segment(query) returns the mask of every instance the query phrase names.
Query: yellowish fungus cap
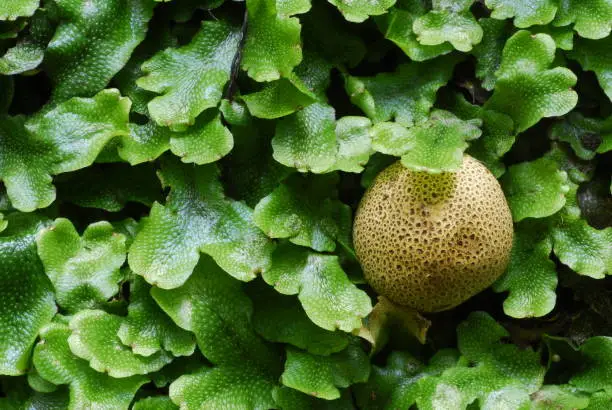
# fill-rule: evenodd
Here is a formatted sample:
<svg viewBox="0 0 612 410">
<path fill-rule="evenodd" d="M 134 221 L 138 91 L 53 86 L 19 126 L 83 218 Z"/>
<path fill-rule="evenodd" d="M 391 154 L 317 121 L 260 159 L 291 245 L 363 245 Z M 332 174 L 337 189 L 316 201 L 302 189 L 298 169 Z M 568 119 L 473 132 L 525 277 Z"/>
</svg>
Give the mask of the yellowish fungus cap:
<svg viewBox="0 0 612 410">
<path fill-rule="evenodd" d="M 466 154 L 461 169 L 455 173 L 432 174 L 408 170 L 398 161 L 387 168 L 378 175 L 361 200 L 355 219 L 353 233 L 355 249 L 366 279 L 375 291 L 398 304 L 411 307 L 423 312 L 434 312 L 452 308 L 490 286 L 506 269 L 512 245 L 513 225 L 510 210 L 498 182 L 485 166 Z"/>
</svg>

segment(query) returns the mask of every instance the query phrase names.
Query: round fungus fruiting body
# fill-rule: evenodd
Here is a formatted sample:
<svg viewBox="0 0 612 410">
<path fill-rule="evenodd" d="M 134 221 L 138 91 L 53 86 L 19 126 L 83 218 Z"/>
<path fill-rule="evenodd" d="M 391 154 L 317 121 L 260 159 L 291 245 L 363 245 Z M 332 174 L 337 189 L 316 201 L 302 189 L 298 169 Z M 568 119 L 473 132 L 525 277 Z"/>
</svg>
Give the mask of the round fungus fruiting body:
<svg viewBox="0 0 612 410">
<path fill-rule="evenodd" d="M 512 245 L 513 225 L 510 210 L 498 182 L 485 166 L 470 156 L 465 154 L 462 167 L 455 173 L 432 174 L 407 170 L 399 161 L 391 165 L 378 175 L 362 198 L 355 218 L 353 235 L 356 253 L 366 279 L 375 291 L 400 305 L 411 307 L 423 312 L 434 312 L 452 308 L 491 285 L 506 269 Z"/>
</svg>

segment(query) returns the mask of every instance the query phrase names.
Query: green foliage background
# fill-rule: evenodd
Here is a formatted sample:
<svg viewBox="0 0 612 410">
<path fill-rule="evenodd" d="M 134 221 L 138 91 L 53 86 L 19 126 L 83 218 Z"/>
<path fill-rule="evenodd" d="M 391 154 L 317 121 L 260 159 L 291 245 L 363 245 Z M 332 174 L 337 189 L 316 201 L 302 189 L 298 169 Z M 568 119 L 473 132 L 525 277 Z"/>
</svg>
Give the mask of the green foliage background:
<svg viewBox="0 0 612 410">
<path fill-rule="evenodd" d="M 71 0 L 0 0 L 0 409 L 8 409 L 397 409 L 611 409 L 612 405 L 612 281 L 612 200 L 610 196 L 612 159 L 612 0 Z M 409 169 L 434 173 L 457 171 L 465 151 L 483 162 L 499 178 L 515 219 L 515 241 L 508 270 L 492 287 L 456 309 L 416 319 L 402 309 L 378 300 L 363 280 L 351 244 L 351 217 L 366 187 L 380 170 L 398 158 Z"/>
</svg>

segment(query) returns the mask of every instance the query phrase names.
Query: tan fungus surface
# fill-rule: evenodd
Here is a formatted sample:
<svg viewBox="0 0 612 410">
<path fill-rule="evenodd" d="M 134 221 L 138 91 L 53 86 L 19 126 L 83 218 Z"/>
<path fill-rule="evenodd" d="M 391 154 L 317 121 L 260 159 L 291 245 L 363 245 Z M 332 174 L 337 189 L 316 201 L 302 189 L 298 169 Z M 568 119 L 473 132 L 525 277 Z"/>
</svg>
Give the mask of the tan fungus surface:
<svg viewBox="0 0 612 410">
<path fill-rule="evenodd" d="M 485 166 L 466 154 L 462 168 L 456 173 L 432 174 L 410 171 L 397 162 L 387 168 L 378 175 L 362 199 L 355 218 L 353 233 L 356 253 L 368 282 L 380 294 L 398 304 L 411 307 L 424 312 L 432 312 L 450 309 L 491 285 L 504 271 L 507 265 L 512 244 L 513 226 L 510 210 L 498 182 Z"/>
</svg>

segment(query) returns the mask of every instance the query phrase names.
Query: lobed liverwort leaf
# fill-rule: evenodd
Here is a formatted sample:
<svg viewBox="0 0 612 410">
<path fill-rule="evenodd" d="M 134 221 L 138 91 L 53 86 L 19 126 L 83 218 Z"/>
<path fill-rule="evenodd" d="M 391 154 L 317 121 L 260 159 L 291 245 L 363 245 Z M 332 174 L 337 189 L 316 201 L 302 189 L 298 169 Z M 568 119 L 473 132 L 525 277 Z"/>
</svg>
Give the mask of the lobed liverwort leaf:
<svg viewBox="0 0 612 410">
<path fill-rule="evenodd" d="M 141 275 L 151 284 L 167 289 L 179 287 L 189 278 L 200 257 L 200 252 L 210 254 L 220 266 L 233 276 L 245 281 L 255 278 L 257 274 L 268 270 L 274 245 L 252 222 L 252 211 L 246 204 L 226 198 L 218 178 L 219 171 L 215 165 L 200 166 L 182 165 L 177 159 L 165 157 L 162 162 L 160 176 L 164 186 L 170 187 L 170 192 L 165 205 L 155 203 L 148 218 L 130 248 L 128 259 L 131 269 L 137 274 Z"/>
<path fill-rule="evenodd" d="M 115 409 L 127 409 L 133 399 L 136 392 L 147 380 L 144 376 L 139 375 L 118 379 L 92 369 L 87 361 L 74 356 L 70 349 L 68 342 L 71 332 L 68 325 L 54 322 L 43 328 L 40 334 L 41 339 L 36 346 L 33 357 L 33 363 L 40 375 L 45 379 L 59 385 L 67 384 L 70 391 L 68 410 L 78 410 L 85 407 L 108 410 Z"/>
<path fill-rule="evenodd" d="M 367 355 L 358 345 L 351 343 L 344 351 L 327 356 L 318 356 L 291 347 L 287 348 L 287 359 L 281 381 L 284 385 L 307 394 L 327 400 L 339 399 L 341 395 L 339 388 L 345 388 L 355 383 L 364 382 L 369 378 L 370 366 Z"/>
<path fill-rule="evenodd" d="M 612 14 L 612 3 L 607 0 L 569 0 L 567 1 L 559 2 L 559 9 L 553 22 L 553 25 L 560 26 L 564 26 L 572 24 L 575 31 L 582 37 L 592 39 L 601 39 L 607 37 L 612 29 L 612 21 L 610 17 Z"/>
<path fill-rule="evenodd" d="M 554 307 L 556 302 L 557 273 L 554 262 L 549 258 L 552 250 L 552 238 L 547 226 L 532 220 L 526 220 L 519 223 L 515 229 L 513 246 L 507 271 L 492 287 L 497 292 L 510 292 L 503 305 L 505 313 L 512 317 L 518 318 L 546 316 Z"/>
<path fill-rule="evenodd" d="M 106 87 L 110 80 L 125 64 L 136 47 L 145 37 L 147 25 L 153 14 L 154 2 L 149 0 L 57 0 L 55 12 L 60 23 L 47 48 L 45 55 L 45 68 L 54 83 L 53 96 L 56 101 L 63 101 L 75 96 L 90 97 Z"/>
<path fill-rule="evenodd" d="M 330 83 L 330 72 L 332 65 L 325 59 L 315 53 L 304 51 L 305 59 L 297 66 L 293 72 L 286 77 L 266 84 L 262 89 L 256 92 L 241 96 L 252 115 L 259 118 L 272 119 L 279 118 L 295 112 L 317 101 L 326 102 L 325 92 Z"/>
<path fill-rule="evenodd" d="M 464 407 L 476 400 L 484 408 L 523 408 L 529 401 L 529 395 L 539 389 L 543 383 L 545 369 L 540 363 L 539 353 L 529 349 L 520 350 L 516 345 L 503 343 L 502 339 L 508 337 L 508 332 L 485 312 L 473 312 L 457 328 L 459 350 L 462 356 L 456 366 L 448 368 L 438 376 L 423 378 L 419 383 L 419 390 L 416 403 L 420 409 L 450 408 L 448 406 Z"/>
<path fill-rule="evenodd" d="M 276 6 L 279 14 L 284 15 L 291 16 L 291 15 L 307 13 L 311 7 L 311 0 L 278 0 Z"/>
<path fill-rule="evenodd" d="M 567 172 L 558 169 L 556 161 L 548 157 L 543 157 L 534 161 L 522 163 L 511 166 L 501 180 L 504 191 L 515 221 L 517 222 L 529 217 L 538 218 L 549 216 L 557 212 L 564 206 L 566 199 L 566 194 L 570 188 L 568 182 Z"/>
<path fill-rule="evenodd" d="M 550 23 L 554 18 L 557 11 L 557 3 L 553 0 L 544 0 L 535 2 L 527 0 L 512 1 L 506 0 L 486 0 L 486 5 L 492 10 L 491 17 L 495 19 L 502 20 L 509 18 L 514 18 L 513 22 L 516 27 L 520 28 L 524 28 L 536 25 L 544 25 Z"/>
<path fill-rule="evenodd" d="M 371 131 L 372 139 L 372 148 L 378 152 L 401 157 L 402 164 L 407 168 L 417 171 L 422 171 L 432 173 L 453 172 L 459 169 L 463 161 L 463 153 L 468 146 L 466 141 L 478 138 L 481 134 L 479 127 L 482 123 L 480 119 L 475 118 L 465 121 L 458 118 L 450 112 L 442 110 L 434 110 L 428 120 L 407 129 L 399 124 L 390 122 L 374 124 Z"/>
<path fill-rule="evenodd" d="M 361 327 L 361 318 L 365 317 L 372 309 L 370 298 L 361 290 L 351 283 L 339 264 L 337 256 L 320 254 L 292 245 L 287 244 L 278 248 L 274 254 L 271 269 L 263 274 L 264 280 L 282 294 L 291 295 L 297 294 L 308 317 L 316 324 L 324 329 L 331 330 L 339 329 L 347 332 Z"/>
<path fill-rule="evenodd" d="M 169 142 L 171 151 L 176 155 L 181 157 L 181 161 L 186 163 L 205 164 L 211 163 L 216 161 L 228 154 L 232 150 L 234 142 L 232 134 L 222 123 L 220 113 L 212 109 L 206 111 L 197 117 L 193 126 L 189 127 L 187 131 L 179 133 L 172 133 Z"/>
<path fill-rule="evenodd" d="M 372 365 L 370 376 L 366 383 L 357 384 L 353 387 L 357 403 L 360 407 L 374 410 L 390 408 L 409 408 L 415 404 L 419 393 L 419 380 L 426 378 L 440 375 L 443 371 L 456 365 L 459 358 L 458 352 L 453 349 L 440 349 L 430 360 L 428 365 L 423 364 L 409 353 L 402 351 L 394 351 L 389 355 L 385 366 Z"/>
<path fill-rule="evenodd" d="M 576 77 L 569 69 L 562 67 L 549 68 L 555 56 L 556 44 L 550 36 L 542 33 L 533 35 L 529 31 L 521 30 L 513 35 L 505 44 L 500 66 L 496 74 L 495 90 L 492 96 L 485 104 L 484 108 L 507 114 L 513 119 L 517 131 L 521 132 L 532 126 L 544 117 L 559 116 L 567 113 L 576 105 L 578 97 L 572 89 L 576 82 Z M 519 100 L 522 104 L 515 104 Z"/>
<path fill-rule="evenodd" d="M 272 140 L 273 154 L 274 159 L 285 166 L 295 168 L 301 172 L 310 171 L 316 173 L 322 173 L 327 171 L 334 165 L 338 149 L 336 142 L 335 127 L 335 113 L 332 107 L 323 103 L 314 103 L 295 113 L 278 121 L 275 135 Z"/>
<path fill-rule="evenodd" d="M 0 300 L 0 327 L 5 330 L 0 335 L 0 375 L 21 375 L 27 371 L 32 348 L 39 332 L 52 318 L 56 314 L 53 286 L 45 274 L 44 269 L 36 253 L 35 235 L 48 223 L 45 219 L 34 214 L 9 214 L 7 218 L 8 226 L 0 235 Z"/>
<path fill-rule="evenodd" d="M 290 344 L 313 354 L 328 355 L 342 350 L 349 344 L 349 335 L 341 331 L 329 331 L 315 325 L 308 317 L 295 296 L 288 296 L 278 293 L 262 282 L 256 282 L 247 292 L 253 301 L 254 305 L 253 324 L 256 331 L 267 340 L 273 342 Z"/>
<path fill-rule="evenodd" d="M 434 110 L 427 121 L 408 129 L 408 138 L 414 140 L 414 144 L 407 152 L 402 155 L 401 162 L 407 168 L 417 171 L 422 171 L 431 173 L 452 172 L 459 170 L 463 161 L 463 154 L 468 145 L 466 141 L 477 139 L 481 134 L 479 127 L 483 122 L 477 118 L 465 121 L 458 118 L 450 112 L 441 110 Z"/>
<path fill-rule="evenodd" d="M 483 31 L 469 9 L 474 0 L 457 0 L 453 1 L 443 0 L 432 0 L 432 10 L 426 14 L 415 19 L 413 26 L 413 30 L 417 37 L 417 41 L 421 44 L 431 46 L 436 46 L 448 42 L 456 49 L 463 52 L 467 52 L 471 50 L 474 45 L 480 43 L 483 35 Z"/>
<path fill-rule="evenodd" d="M 545 369 L 540 363 L 540 354 L 530 349 L 519 350 L 515 345 L 504 343 L 504 338 L 508 338 L 508 332 L 499 325 L 494 319 L 484 312 L 473 312 L 457 328 L 459 353 L 453 349 L 439 349 L 426 366 L 406 352 L 395 351 L 389 356 L 386 367 L 373 366 L 371 375 L 367 383 L 354 386 L 358 405 L 364 408 L 378 409 L 389 408 L 409 408 L 415 404 L 419 409 L 464 408 L 477 405 L 485 409 L 511 408 L 516 409 L 529 408 L 530 395 L 542 387 Z"/>
<path fill-rule="evenodd" d="M 130 292 L 130 302 L 127 315 L 121 322 L 117 335 L 123 344 L 131 347 L 135 354 L 148 357 L 162 350 L 169 352 L 175 356 L 190 356 L 195 350 L 195 339 L 192 334 L 177 326 L 159 306 L 151 296 L 152 287 L 141 278 L 136 276 L 131 283 Z"/>
<path fill-rule="evenodd" d="M 352 102 L 356 105 L 375 123 L 392 120 L 408 127 L 425 120 L 434 103 L 437 90 L 447 83 L 452 74 L 454 66 L 458 61 L 455 56 L 444 56 L 422 63 L 409 63 L 400 65 L 395 72 L 378 74 L 374 77 L 354 77 L 349 75 L 346 79 L 345 88 Z"/>
<path fill-rule="evenodd" d="M 183 286 L 173 289 L 152 288 L 151 294 L 160 307 L 167 313 L 178 326 L 195 334 L 199 349 L 209 361 L 216 365 L 239 366 L 250 363 L 255 367 L 273 372 L 279 366 L 275 350 L 255 333 L 252 323 L 253 304 L 242 289 L 241 282 L 229 276 L 209 257 L 203 257 L 196 267 L 193 274 Z"/>
<path fill-rule="evenodd" d="M 579 62 L 583 69 L 595 72 L 600 85 L 610 100 L 612 100 L 612 37 L 609 36 L 601 40 L 596 41 L 580 38 L 576 39 L 575 46 L 573 50 L 567 56 Z"/>
<path fill-rule="evenodd" d="M 477 139 L 470 141 L 470 144 L 466 152 L 486 164 L 489 170 L 498 177 L 502 175 L 505 171 L 505 166 L 501 159 L 511 148 L 515 141 L 514 128 L 514 124 L 511 118 L 504 114 L 494 111 L 485 109 L 481 106 L 472 104 L 465 99 L 466 98 L 458 93 L 445 95 L 442 105 L 447 109 L 463 120 L 478 119 L 482 121 L 482 135 Z"/>
<path fill-rule="evenodd" d="M 551 223 L 551 229 L 554 251 L 559 260 L 577 273 L 597 279 L 603 279 L 607 273 L 612 272 L 612 250 L 609 245 L 612 241 L 612 227 L 607 227 L 603 229 L 596 229 L 589 225 L 587 221 L 581 217 L 581 211 L 577 201 L 577 185 L 571 182 L 569 191 L 567 195 L 568 199 L 563 209 L 556 215 Z"/>
<path fill-rule="evenodd" d="M 33 15 L 39 6 L 39 0 L 13 0 L 15 1 L 3 2 L 0 6 L 0 20 L 14 20 L 20 17 L 25 17 Z"/>
<path fill-rule="evenodd" d="M 412 149 L 416 144 L 415 135 L 408 130 L 407 128 L 396 122 L 383 122 L 374 124 L 370 131 L 372 149 L 377 152 L 389 155 L 401 156 Z"/>
<path fill-rule="evenodd" d="M 346 116 L 337 120 L 335 130 L 338 147 L 338 151 L 335 163 L 331 169 L 347 172 L 359 173 L 363 171 L 364 167 L 368 162 L 373 150 L 372 149 L 371 121 L 367 118 L 358 116 Z"/>
<path fill-rule="evenodd" d="M 302 52 L 300 40 L 300 24 L 297 18 L 277 14 L 276 0 L 247 0 L 248 25 L 241 63 L 242 68 L 246 71 L 250 77 L 259 82 L 270 81 L 289 76 L 293 68 L 302 61 Z"/>
<path fill-rule="evenodd" d="M 99 372 L 106 373 L 115 378 L 124 378 L 140 374 L 147 374 L 157 371 L 172 360 L 172 356 L 168 353 L 161 350 L 151 355 L 145 356 L 135 354 L 130 347 L 123 344 L 117 335 L 123 320 L 121 317 L 110 314 L 100 310 L 93 310 L 83 309 L 71 318 L 69 325 L 72 332 L 68 339 L 68 344 L 72 353 L 81 358 L 88 361 L 91 368 Z"/>
<path fill-rule="evenodd" d="M 209 108 L 216 107 L 221 100 L 224 87 L 229 80 L 233 58 L 237 51 L 240 37 L 237 29 L 227 23 L 219 21 L 205 21 L 190 43 L 178 48 L 169 48 L 156 54 L 142 65 L 142 70 L 146 75 L 137 80 L 137 85 L 143 89 L 160 94 L 148 103 L 148 109 L 151 117 L 157 124 L 169 127 L 177 131 L 182 131 L 194 123 L 199 114 Z"/>
<path fill-rule="evenodd" d="M 261 409 L 274 407 L 272 391 L 280 374 L 279 357 L 275 349 L 256 335 L 251 320 L 253 306 L 249 298 L 244 294 L 240 282 L 230 277 L 217 266 L 211 258 L 205 257 L 200 261 L 193 274 L 183 286 L 176 289 L 166 290 L 154 287 L 152 294 L 163 310 L 182 328 L 193 332 L 197 339 L 200 350 L 216 367 L 203 367 L 194 373 L 181 376 L 170 385 L 170 396 L 175 404 L 187 409 L 218 408 L 232 406 Z"/>
<path fill-rule="evenodd" d="M 593 228 L 583 219 L 564 219 L 553 229 L 554 247 L 555 253 L 563 263 L 569 266 L 575 271 L 584 275 L 599 279 L 612 272 L 612 251 L 609 246 L 612 240 L 612 228 L 610 227 L 600 230 Z"/>
<path fill-rule="evenodd" d="M 298 80 L 282 78 L 265 86 L 262 90 L 242 96 L 243 99 L 252 115 L 259 118 L 270 119 L 275 119 L 289 115 L 307 106 L 316 101 L 316 98 L 309 92 L 304 92 L 300 89 L 302 86 Z"/>
<path fill-rule="evenodd" d="M 342 220 L 341 215 L 351 212 L 348 206 L 334 198 L 334 188 L 337 183 L 337 178 L 325 176 L 305 178 L 300 175 L 296 175 L 291 177 L 258 203 L 254 210 L 253 219 L 255 224 L 271 238 L 287 238 L 293 243 L 304 246 L 308 246 L 317 251 L 334 251 L 336 247 L 336 240 L 345 227 L 339 226 Z"/>
<path fill-rule="evenodd" d="M 68 219 L 58 218 L 52 225 L 40 232 L 37 237 L 38 253 L 44 265 L 46 274 L 54 285 L 57 303 L 68 312 L 75 313 L 82 309 L 104 306 L 107 300 L 119 292 L 119 282 L 124 278 L 120 268 L 126 259 L 125 236 L 115 232 L 113 226 L 107 222 L 100 222 L 89 225 L 81 237 Z"/>
<path fill-rule="evenodd" d="M 427 9 L 421 0 L 409 0 L 400 2 L 396 7 L 389 9 L 388 13 L 382 15 L 375 20 L 379 29 L 384 35 L 389 40 L 396 44 L 408 57 L 415 61 L 425 61 L 450 52 L 453 50 L 453 46 L 447 42 L 435 45 L 426 45 L 419 42 L 413 29 L 413 25 L 416 20 L 427 13 Z"/>
<path fill-rule="evenodd" d="M 327 0 L 332 4 L 338 8 L 338 9 L 348 21 L 357 23 L 362 22 L 370 16 L 384 14 L 389 7 L 393 6 L 396 0 L 356 0 L 348 2 L 341 0 Z"/>
<path fill-rule="evenodd" d="M 173 132 L 170 128 L 157 125 L 152 120 L 142 125 L 130 124 L 130 133 L 119 138 L 118 155 L 133 165 L 156 159 L 168 149 L 185 163 L 206 164 L 214 162 L 225 156 L 232 150 L 234 143 L 233 135 L 222 122 L 220 113 L 215 109 L 208 109 L 196 118 L 194 124 L 181 132 Z"/>
<path fill-rule="evenodd" d="M 588 392 L 604 391 L 609 395 L 612 388 L 612 384 L 608 376 L 612 366 L 612 338 L 603 336 L 590 338 L 579 348 L 583 356 L 584 366 L 570 379 L 570 384 L 581 390 Z"/>
<path fill-rule="evenodd" d="M 0 118 L 0 131 L 3 146 L 0 165 L 0 177 L 6 186 L 8 195 L 14 207 L 25 212 L 50 205 L 55 199 L 55 190 L 51 183 L 51 175 L 78 170 L 91 164 L 107 142 L 115 137 L 127 134 L 130 101 L 121 97 L 116 90 L 109 89 L 101 92 L 92 98 L 75 98 L 67 101 L 46 112 L 41 112 L 25 121 L 23 116 Z"/>
<path fill-rule="evenodd" d="M 578 39 L 571 27 L 567 26 L 558 27 L 550 25 L 546 25 L 542 26 L 534 26 L 529 29 L 535 34 L 539 33 L 543 33 L 549 35 L 555 42 L 557 49 L 565 50 L 568 51 L 573 49 L 574 45 L 574 38 Z"/>
<path fill-rule="evenodd" d="M 31 19 L 28 35 L 22 38 L 0 58 L 0 74 L 9 75 L 24 73 L 37 68 L 43 61 L 45 50 L 50 39 L 53 34 L 53 27 L 46 13 L 42 11 L 38 11 Z"/>
<path fill-rule="evenodd" d="M 187 374 L 180 377 L 170 385 L 169 393 L 173 402 L 186 410 L 197 410 L 203 408 L 237 408 L 263 410 L 276 407 L 272 395 L 272 391 L 275 386 L 274 380 L 267 375 L 247 364 L 237 366 L 224 366 L 212 368 L 203 368 L 191 374 Z"/>
</svg>

